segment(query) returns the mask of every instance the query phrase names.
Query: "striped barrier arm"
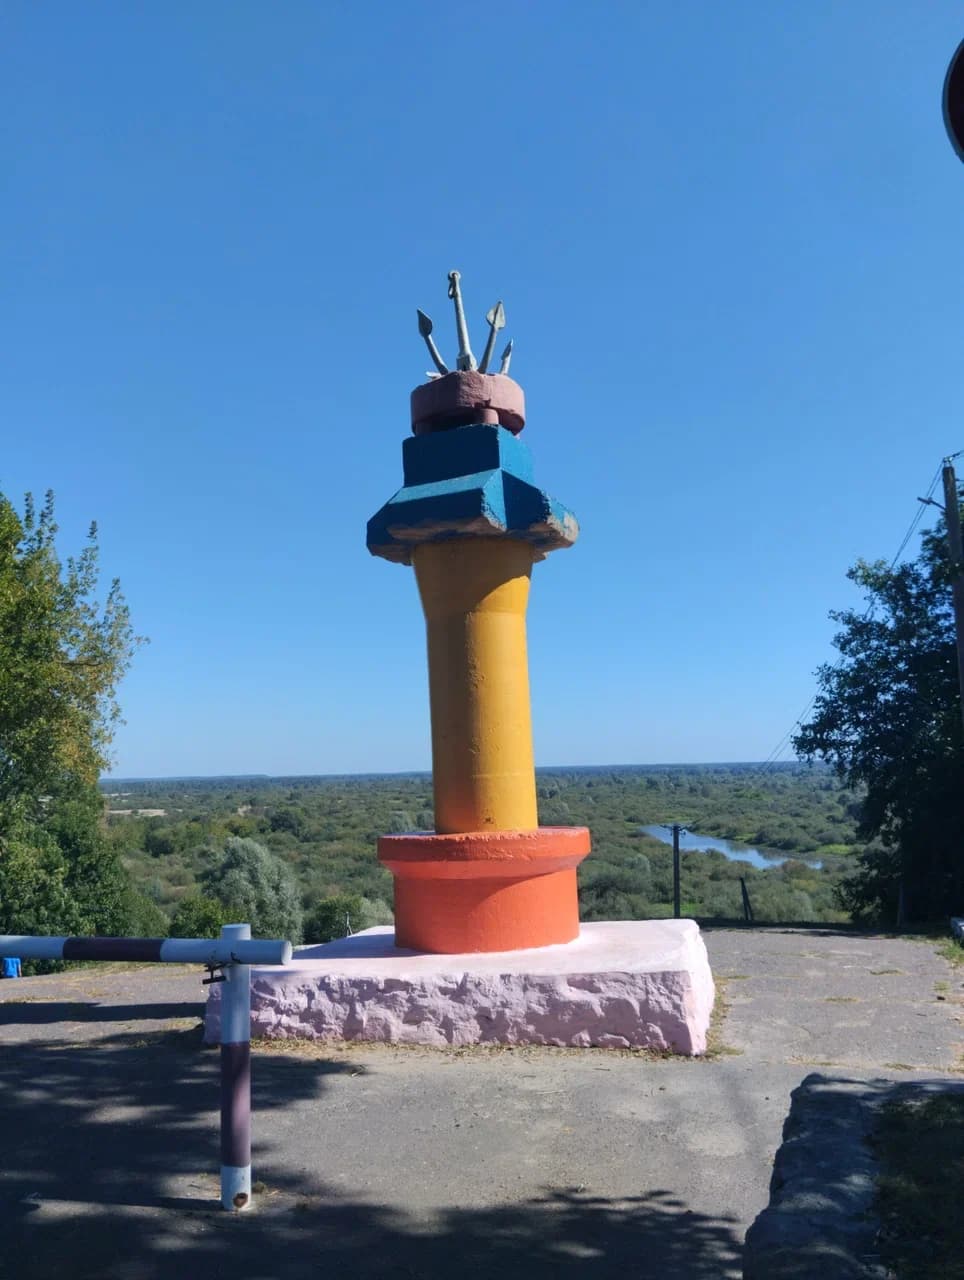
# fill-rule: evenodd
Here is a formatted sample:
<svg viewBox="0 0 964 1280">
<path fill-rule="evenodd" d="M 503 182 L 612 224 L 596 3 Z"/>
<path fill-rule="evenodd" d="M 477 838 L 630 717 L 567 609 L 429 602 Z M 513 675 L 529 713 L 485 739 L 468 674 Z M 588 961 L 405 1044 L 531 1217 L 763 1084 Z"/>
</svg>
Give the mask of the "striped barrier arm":
<svg viewBox="0 0 964 1280">
<path fill-rule="evenodd" d="M 211 969 L 223 969 L 220 1064 L 221 1116 L 221 1204 L 232 1212 L 249 1208 L 251 1199 L 250 965 L 286 965 L 292 958 L 292 946 L 287 940 L 252 940 L 250 924 L 223 925 L 220 939 L 163 939 L 104 937 L 40 937 L 25 935 L 0 935 L 0 956 L 34 960 L 154 962 L 202 964 Z"/>
<path fill-rule="evenodd" d="M 245 936 L 225 935 L 225 930 L 242 926 L 224 926 L 221 939 L 139 938 L 107 937 L 38 937 L 26 935 L 0 935 L 0 958 L 7 956 L 36 960 L 111 961 L 177 963 L 196 963 L 215 968 L 237 963 L 247 965 L 272 965 L 289 963 L 292 955 L 291 943 L 283 940 L 250 940 L 250 928 Z"/>
</svg>

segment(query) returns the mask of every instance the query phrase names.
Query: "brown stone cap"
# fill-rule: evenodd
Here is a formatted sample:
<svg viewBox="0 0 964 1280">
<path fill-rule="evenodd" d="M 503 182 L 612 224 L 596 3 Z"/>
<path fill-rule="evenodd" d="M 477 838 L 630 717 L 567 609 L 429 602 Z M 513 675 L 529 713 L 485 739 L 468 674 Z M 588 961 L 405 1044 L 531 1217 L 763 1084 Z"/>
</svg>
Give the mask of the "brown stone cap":
<svg viewBox="0 0 964 1280">
<path fill-rule="evenodd" d="M 417 435 L 478 423 L 499 424 L 515 434 L 520 433 L 525 424 L 525 408 L 524 393 L 520 385 L 506 375 L 480 373 L 476 371 L 455 371 L 414 388 L 411 394 L 411 416 L 413 433 Z"/>
<path fill-rule="evenodd" d="M 582 861 L 590 851 L 590 834 L 588 828 L 570 827 L 541 827 L 533 830 L 487 831 L 441 835 L 414 833 L 382 836 L 377 841 L 378 859 L 397 875 L 409 878 L 427 878 L 472 879 L 481 877 L 511 879 L 532 877 L 572 868 Z"/>
</svg>

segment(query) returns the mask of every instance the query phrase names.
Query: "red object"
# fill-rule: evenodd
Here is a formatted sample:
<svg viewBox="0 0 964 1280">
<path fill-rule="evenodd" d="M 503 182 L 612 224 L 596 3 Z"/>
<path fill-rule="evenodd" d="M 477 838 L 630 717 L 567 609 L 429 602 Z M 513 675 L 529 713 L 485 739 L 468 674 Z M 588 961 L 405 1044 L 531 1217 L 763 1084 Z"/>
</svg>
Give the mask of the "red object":
<svg viewBox="0 0 964 1280">
<path fill-rule="evenodd" d="M 392 872 L 395 880 L 395 940 L 398 947 L 445 954 L 509 951 L 571 942 L 579 933 L 576 867 L 591 852 L 588 828 L 546 827 L 526 831 L 489 831 L 441 835 L 410 834 L 383 836 L 378 841 L 378 859 Z"/>
<path fill-rule="evenodd" d="M 523 389 L 508 376 L 496 374 L 482 374 L 476 371 L 455 371 L 416 387 L 411 394 L 411 416 L 413 433 L 419 435 L 460 426 L 482 423 L 499 424 L 515 434 L 520 433 L 525 424 L 525 401 Z"/>
</svg>

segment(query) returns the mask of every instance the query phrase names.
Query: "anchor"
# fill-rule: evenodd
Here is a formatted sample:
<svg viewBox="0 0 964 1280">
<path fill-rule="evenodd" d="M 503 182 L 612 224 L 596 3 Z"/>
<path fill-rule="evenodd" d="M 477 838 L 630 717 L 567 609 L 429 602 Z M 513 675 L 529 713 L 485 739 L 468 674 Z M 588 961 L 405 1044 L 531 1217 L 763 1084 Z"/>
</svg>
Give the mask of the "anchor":
<svg viewBox="0 0 964 1280">
<path fill-rule="evenodd" d="M 505 311 L 501 299 L 485 314 L 489 332 L 481 362 L 477 363 L 471 348 L 460 285 L 460 271 L 454 270 L 448 273 L 449 286 L 448 295 L 454 302 L 457 334 L 459 346 L 455 369 L 462 372 L 477 371 L 484 374 L 488 372 L 494 351 L 498 333 L 505 327 Z M 417 309 L 418 329 L 437 373 L 429 372 L 430 379 L 450 373 L 433 338 L 433 321 L 422 309 Z M 513 343 L 510 339 L 502 354 L 499 375 L 508 375 Z"/>
</svg>

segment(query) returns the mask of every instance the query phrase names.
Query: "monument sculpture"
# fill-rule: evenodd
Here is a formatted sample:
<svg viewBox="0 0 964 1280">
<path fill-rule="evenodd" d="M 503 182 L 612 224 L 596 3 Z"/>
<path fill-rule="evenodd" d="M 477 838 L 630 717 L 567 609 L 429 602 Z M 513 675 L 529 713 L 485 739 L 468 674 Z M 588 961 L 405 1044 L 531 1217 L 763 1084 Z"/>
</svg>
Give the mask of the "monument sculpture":
<svg viewBox="0 0 964 1280">
<path fill-rule="evenodd" d="M 458 346 L 454 371 L 446 365 L 429 317 L 419 310 L 418 327 L 434 368 L 411 394 L 411 434 L 403 442 L 403 487 L 368 521 L 367 546 L 374 556 L 413 567 L 427 627 L 435 829 L 380 837 L 377 855 L 394 877 L 394 928 L 373 928 L 335 942 L 298 949 L 288 967 L 252 972 L 252 1026 L 255 1034 L 451 1045 L 494 1043 L 653 1048 L 691 1054 L 704 1052 L 715 990 L 699 928 L 690 920 L 592 922 L 579 926 L 576 870 L 591 849 L 588 829 L 538 825 L 526 638 L 526 613 L 533 566 L 551 552 L 574 544 L 579 528 L 572 513 L 535 484 L 531 454 L 519 438 L 526 424 L 525 393 L 509 375 L 512 343 L 502 351 L 499 373 L 489 372 L 506 315 L 501 301 L 487 313 L 488 332 L 481 362 L 472 354 L 458 271 L 449 273 L 449 295 L 454 305 Z M 216 990 L 209 999 L 206 1038 L 217 1040 L 220 1014 Z"/>
<path fill-rule="evenodd" d="M 590 851 L 589 831 L 584 828 L 538 828 L 526 640 L 526 614 L 532 564 L 575 541 L 579 530 L 573 515 L 534 484 L 531 457 L 519 437 L 526 423 L 523 389 L 507 375 L 512 344 L 505 349 L 499 374 L 487 372 L 504 315 L 501 301 L 488 313 L 489 335 L 480 364 L 472 355 L 457 271 L 449 275 L 459 346 L 455 372 L 448 370 L 432 338 L 432 321 L 419 310 L 419 327 L 437 371 L 411 394 L 412 435 L 403 445 L 404 485 L 369 522 L 367 542 L 372 554 L 413 566 L 426 620 L 432 731 L 435 832 L 385 836 L 379 841 L 378 856 L 394 875 L 396 943 L 400 946 L 451 953 L 516 950 L 572 941 L 578 933 L 576 867 Z"/>
</svg>

